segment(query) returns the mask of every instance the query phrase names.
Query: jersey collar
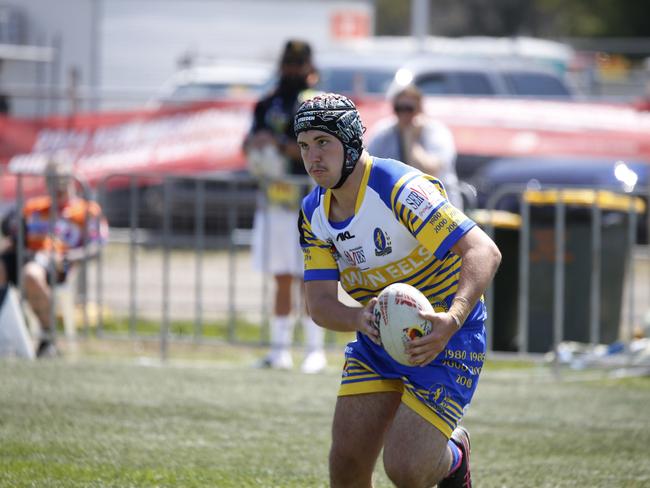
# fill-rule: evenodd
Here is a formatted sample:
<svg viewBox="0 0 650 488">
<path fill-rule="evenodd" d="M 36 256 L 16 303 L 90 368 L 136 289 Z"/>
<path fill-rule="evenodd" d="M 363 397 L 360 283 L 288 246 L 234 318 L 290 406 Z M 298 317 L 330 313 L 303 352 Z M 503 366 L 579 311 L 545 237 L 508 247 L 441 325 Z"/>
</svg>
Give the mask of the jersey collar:
<svg viewBox="0 0 650 488">
<path fill-rule="evenodd" d="M 367 186 L 373 162 L 373 158 L 366 153 L 361 156 L 364 158 L 365 166 L 364 172 L 357 195 L 355 206 L 354 214 L 357 215 L 364 199 Z M 331 199 L 332 193 L 330 189 L 326 189 L 324 195 L 323 204 L 326 217 L 329 218 Z"/>
</svg>

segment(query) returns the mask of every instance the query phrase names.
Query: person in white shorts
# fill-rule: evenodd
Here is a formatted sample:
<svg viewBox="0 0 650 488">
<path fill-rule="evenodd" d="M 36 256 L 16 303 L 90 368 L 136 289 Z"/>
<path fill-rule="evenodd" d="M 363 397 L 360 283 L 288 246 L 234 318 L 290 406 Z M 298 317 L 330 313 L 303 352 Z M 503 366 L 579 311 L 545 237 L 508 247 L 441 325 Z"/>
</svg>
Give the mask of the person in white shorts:
<svg viewBox="0 0 650 488">
<path fill-rule="evenodd" d="M 280 75 L 278 84 L 270 93 L 259 100 L 254 110 L 252 127 L 244 143 L 250 171 L 260 179 L 260 189 L 253 229 L 253 263 L 257 271 L 274 276 L 275 294 L 272 319 L 270 323 L 270 335 L 271 349 L 260 365 L 267 368 L 290 369 L 293 365 L 290 349 L 293 336 L 294 320 L 291 315 L 293 290 L 299 281 L 302 287 L 303 265 L 297 225 L 298 210 L 306 189 L 288 178 L 306 175 L 297 146 L 293 129 L 293 117 L 298 106 L 309 91 L 310 78 L 315 72 L 311 57 L 311 48 L 307 43 L 297 40 L 291 40 L 286 43 L 280 62 Z M 324 351 L 324 330 L 317 326 L 305 311 L 302 320 L 307 352 L 301 367 L 304 373 L 318 373 L 326 367 L 326 357 Z"/>
</svg>

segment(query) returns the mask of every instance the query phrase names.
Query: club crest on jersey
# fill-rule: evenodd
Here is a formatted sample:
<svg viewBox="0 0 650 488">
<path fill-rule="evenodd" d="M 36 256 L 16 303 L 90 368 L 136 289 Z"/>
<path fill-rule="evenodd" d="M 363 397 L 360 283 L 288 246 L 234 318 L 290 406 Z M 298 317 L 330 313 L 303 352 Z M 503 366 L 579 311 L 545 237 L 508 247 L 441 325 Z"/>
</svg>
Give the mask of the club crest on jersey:
<svg viewBox="0 0 650 488">
<path fill-rule="evenodd" d="M 377 227 L 373 233 L 373 239 L 375 246 L 375 256 L 384 256 L 392 252 L 392 248 L 390 238 L 381 229 Z"/>
</svg>

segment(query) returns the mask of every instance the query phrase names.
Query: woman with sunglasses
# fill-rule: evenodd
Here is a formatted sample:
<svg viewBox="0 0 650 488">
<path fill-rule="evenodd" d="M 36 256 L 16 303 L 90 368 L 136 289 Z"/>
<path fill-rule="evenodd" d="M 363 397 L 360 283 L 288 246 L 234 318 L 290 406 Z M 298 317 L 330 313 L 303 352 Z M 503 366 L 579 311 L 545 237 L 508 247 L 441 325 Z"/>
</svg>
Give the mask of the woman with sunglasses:
<svg viewBox="0 0 650 488">
<path fill-rule="evenodd" d="M 407 85 L 395 93 L 392 97 L 394 116 L 379 122 L 377 128 L 368 144 L 369 152 L 378 157 L 400 160 L 428 174 L 436 177 L 443 182 L 451 203 L 458 208 L 463 208 L 463 202 L 458 186 L 458 179 L 455 168 L 456 150 L 453 137 L 449 129 L 443 124 L 426 116 L 422 109 L 422 92 L 414 85 Z"/>
</svg>

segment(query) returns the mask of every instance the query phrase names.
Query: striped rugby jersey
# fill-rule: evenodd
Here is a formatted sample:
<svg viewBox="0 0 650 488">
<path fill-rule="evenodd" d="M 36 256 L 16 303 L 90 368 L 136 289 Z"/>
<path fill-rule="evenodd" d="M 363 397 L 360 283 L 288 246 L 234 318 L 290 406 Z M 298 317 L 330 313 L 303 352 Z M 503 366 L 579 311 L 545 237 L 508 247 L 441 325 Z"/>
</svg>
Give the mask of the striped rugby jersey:
<svg viewBox="0 0 650 488">
<path fill-rule="evenodd" d="M 365 169 L 353 216 L 343 222 L 332 222 L 328 219 L 331 191 L 317 186 L 303 201 L 299 222 L 304 260 L 304 281 L 321 280 L 339 280 L 344 290 L 363 305 L 387 286 L 396 282 L 410 283 L 424 293 L 438 312 L 446 311 L 457 288 L 461 259 L 449 249 L 476 224 L 448 202 L 444 188 L 439 180 L 395 160 L 371 157 Z"/>
</svg>

